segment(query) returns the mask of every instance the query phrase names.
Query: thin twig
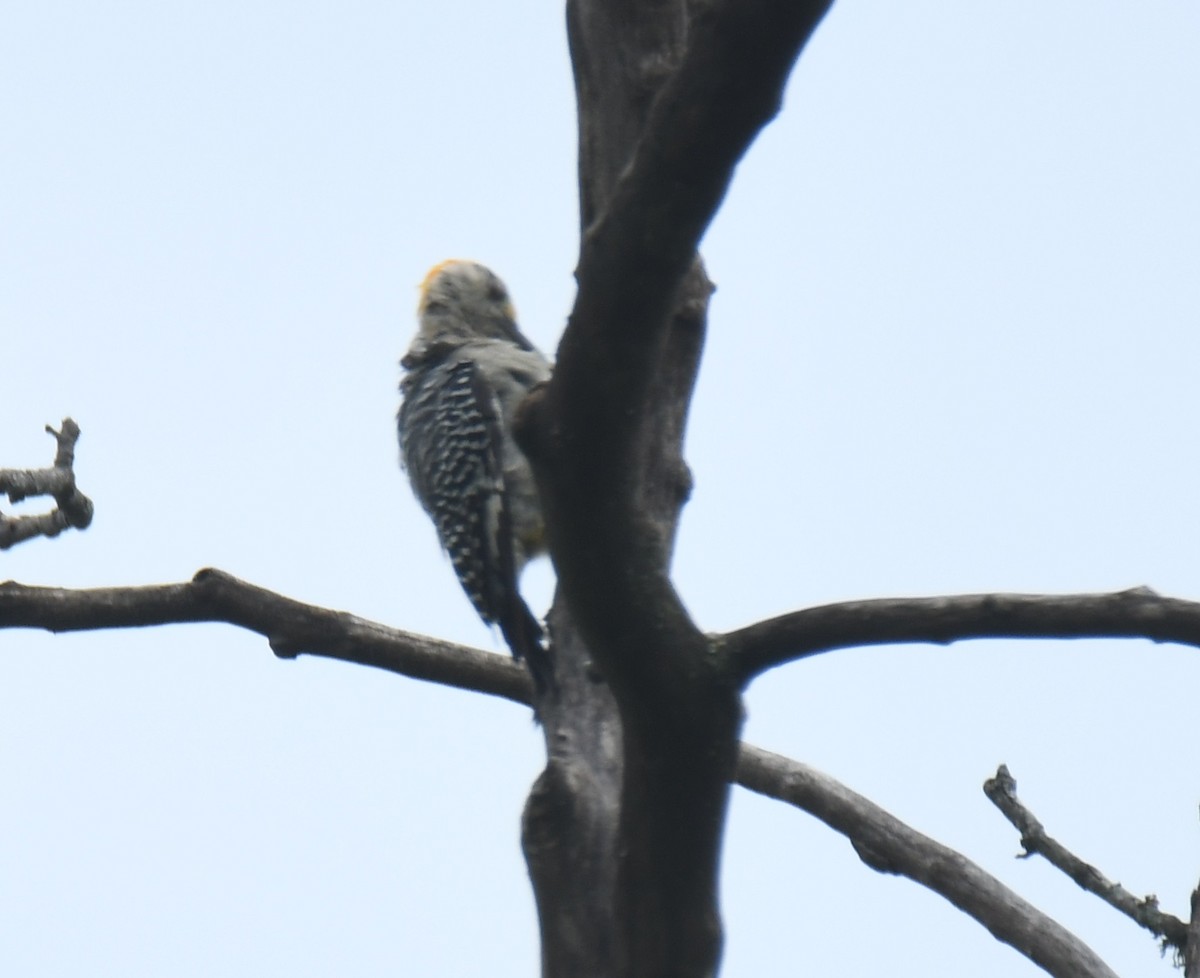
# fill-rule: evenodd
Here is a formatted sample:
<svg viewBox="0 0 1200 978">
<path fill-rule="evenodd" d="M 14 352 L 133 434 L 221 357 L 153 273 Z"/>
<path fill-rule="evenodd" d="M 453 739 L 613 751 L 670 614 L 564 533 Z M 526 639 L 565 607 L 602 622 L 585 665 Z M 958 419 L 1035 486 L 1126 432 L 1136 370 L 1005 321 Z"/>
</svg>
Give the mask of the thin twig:
<svg viewBox="0 0 1200 978">
<path fill-rule="evenodd" d="M 1182 955 L 1188 943 L 1187 925 L 1180 919 L 1159 909 L 1157 897 L 1152 895 L 1140 899 L 1134 896 L 1118 883 L 1112 882 L 1097 869 L 1077 856 L 1047 834 L 1042 824 L 1016 796 L 1016 781 L 1003 763 L 993 777 L 984 783 L 985 794 L 1021 834 L 1022 859 L 1038 853 L 1084 889 L 1098 896 L 1110 905 L 1159 937 L 1165 947 L 1173 948 L 1177 955 Z"/>
<path fill-rule="evenodd" d="M 1010 945 L 1056 978 L 1115 978 L 1114 973 L 1086 944 L 964 856 L 917 831 L 831 777 L 794 760 L 743 743 L 737 773 L 738 782 L 749 789 L 803 809 L 848 838 L 863 862 L 877 871 L 906 876 L 938 894 L 986 927 L 997 939 Z"/>
<path fill-rule="evenodd" d="M 73 419 L 65 418 L 60 432 L 47 424 L 46 431 L 56 437 L 57 447 L 53 467 L 39 469 L 0 469 L 0 494 L 6 495 L 13 504 L 35 496 L 52 496 L 56 503 L 55 509 L 45 513 L 11 517 L 0 512 L 0 551 L 37 536 L 54 537 L 69 527 L 84 529 L 91 523 L 94 508 L 91 500 L 77 489 L 73 470 L 75 446 L 81 431 Z"/>
</svg>

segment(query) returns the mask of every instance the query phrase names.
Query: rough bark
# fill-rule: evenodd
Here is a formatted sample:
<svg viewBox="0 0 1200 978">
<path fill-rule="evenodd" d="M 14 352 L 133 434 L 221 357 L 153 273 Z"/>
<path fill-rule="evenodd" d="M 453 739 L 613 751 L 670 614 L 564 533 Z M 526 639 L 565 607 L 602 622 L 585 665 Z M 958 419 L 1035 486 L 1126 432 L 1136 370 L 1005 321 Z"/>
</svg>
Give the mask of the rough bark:
<svg viewBox="0 0 1200 978">
<path fill-rule="evenodd" d="M 1200 886 L 1192 892 L 1190 902 L 1190 916 L 1188 925 L 1186 949 L 1183 956 L 1184 974 L 1185 978 L 1200 978 Z"/>
<path fill-rule="evenodd" d="M 716 973 L 722 941 L 716 891 L 720 846 L 741 721 L 739 686 L 715 648 L 691 620 L 670 583 L 669 564 L 680 509 L 690 486 L 681 443 L 703 339 L 709 285 L 695 248 L 728 185 L 737 159 L 776 110 L 790 66 L 828 4 L 603 0 L 568 0 L 568 32 L 578 95 L 582 243 L 577 274 L 579 291 L 549 388 L 530 399 L 521 436 L 538 476 L 559 587 L 552 621 L 560 688 L 540 703 L 550 759 L 527 805 L 523 839 L 539 907 L 559 920 L 553 928 L 543 921 L 544 975 L 704 976 Z"/>
</svg>

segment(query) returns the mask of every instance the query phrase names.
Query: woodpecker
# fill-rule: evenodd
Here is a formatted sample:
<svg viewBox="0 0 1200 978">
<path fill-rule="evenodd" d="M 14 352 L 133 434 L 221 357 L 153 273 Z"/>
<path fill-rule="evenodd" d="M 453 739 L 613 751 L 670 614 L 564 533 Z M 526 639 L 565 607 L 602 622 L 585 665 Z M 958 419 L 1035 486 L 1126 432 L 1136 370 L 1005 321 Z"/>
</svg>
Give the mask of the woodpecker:
<svg viewBox="0 0 1200 978">
<path fill-rule="evenodd" d="M 405 372 L 400 385 L 402 400 L 397 419 L 401 459 L 416 497 L 430 516 L 466 594 L 485 623 L 498 625 L 515 659 L 526 661 L 536 685 L 543 690 L 552 678 L 541 626 L 518 591 L 519 577 L 528 560 L 545 552 L 545 530 L 538 494 L 529 462 L 516 444 L 512 430 L 515 411 L 532 388 L 550 379 L 552 366 L 517 327 L 513 306 L 504 283 L 489 269 L 472 261 L 448 260 L 433 267 L 420 286 L 417 334 L 400 363 Z"/>
</svg>

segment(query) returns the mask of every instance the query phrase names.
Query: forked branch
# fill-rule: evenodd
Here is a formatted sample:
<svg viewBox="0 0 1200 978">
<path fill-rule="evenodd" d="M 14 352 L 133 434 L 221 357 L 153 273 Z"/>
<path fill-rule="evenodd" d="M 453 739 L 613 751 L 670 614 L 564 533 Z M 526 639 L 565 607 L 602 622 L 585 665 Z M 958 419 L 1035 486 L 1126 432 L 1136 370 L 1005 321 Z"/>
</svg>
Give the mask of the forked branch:
<svg viewBox="0 0 1200 978">
<path fill-rule="evenodd" d="M 58 446 L 52 467 L 39 469 L 0 469 L 0 494 L 6 495 L 11 503 L 38 496 L 53 496 L 56 507 L 45 513 L 15 516 L 0 513 L 0 550 L 7 549 L 21 542 L 39 536 L 54 537 L 69 527 L 83 529 L 90 525 L 93 514 L 93 503 L 75 486 L 74 463 L 74 448 L 80 434 L 79 426 L 70 418 L 65 418 L 59 431 L 48 425 L 45 430 L 55 437 Z"/>
<path fill-rule="evenodd" d="M 670 583 L 669 563 L 682 485 L 679 441 L 699 354 L 702 318 L 685 312 L 709 291 L 698 272 L 684 295 L 699 240 L 729 185 L 733 170 L 760 128 L 776 113 L 790 68 L 830 1 L 726 0 L 641 4 L 570 0 L 568 12 L 578 79 L 588 74 L 581 61 L 633 67 L 624 83 L 649 82 L 647 115 L 630 106 L 641 127 L 602 128 L 581 139 L 582 212 L 590 217 L 580 248 L 577 295 L 550 383 L 528 400 L 518 440 L 534 465 L 562 609 L 611 692 L 621 721 L 620 793 L 606 800 L 613 836 L 593 852 L 594 863 L 616 863 L 610 918 L 590 929 L 604 935 L 594 959 L 611 953 L 617 973 L 644 978 L 711 975 L 717 971 L 722 937 L 717 895 L 720 846 L 742 715 L 738 691 L 707 655 L 708 645 Z M 586 131 L 598 108 L 588 95 L 613 95 L 613 88 L 588 84 L 580 87 L 579 115 Z M 639 24 L 663 42 L 645 52 L 660 68 L 643 72 Z M 606 163 L 597 170 L 591 148 L 606 146 Z M 589 29 L 603 23 L 616 29 L 602 38 Z"/>
</svg>

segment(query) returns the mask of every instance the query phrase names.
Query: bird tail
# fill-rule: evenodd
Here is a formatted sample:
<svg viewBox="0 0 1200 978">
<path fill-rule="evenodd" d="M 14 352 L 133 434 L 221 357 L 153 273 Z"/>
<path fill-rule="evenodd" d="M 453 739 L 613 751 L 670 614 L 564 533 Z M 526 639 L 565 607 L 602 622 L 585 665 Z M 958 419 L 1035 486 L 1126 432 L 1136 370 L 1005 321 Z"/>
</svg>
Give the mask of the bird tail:
<svg viewBox="0 0 1200 978">
<path fill-rule="evenodd" d="M 510 613 L 499 621 L 500 629 L 515 659 L 526 663 L 538 692 L 542 693 L 553 686 L 553 669 L 548 650 L 543 643 L 545 634 L 543 627 L 519 595 L 514 595 Z"/>
</svg>

